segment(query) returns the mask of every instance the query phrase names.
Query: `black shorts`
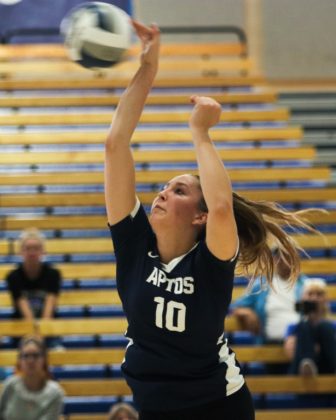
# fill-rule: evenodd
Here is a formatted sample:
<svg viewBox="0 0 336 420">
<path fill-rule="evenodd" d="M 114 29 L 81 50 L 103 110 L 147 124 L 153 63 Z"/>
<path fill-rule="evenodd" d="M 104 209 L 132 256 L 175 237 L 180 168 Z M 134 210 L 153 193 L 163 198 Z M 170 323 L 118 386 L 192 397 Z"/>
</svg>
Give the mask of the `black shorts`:
<svg viewBox="0 0 336 420">
<path fill-rule="evenodd" d="M 251 395 L 245 383 L 240 390 L 229 396 L 200 406 L 196 406 L 179 410 L 161 412 L 155 411 L 140 411 L 139 420 L 213 420 L 254 420 L 255 418 L 253 402 Z"/>
</svg>

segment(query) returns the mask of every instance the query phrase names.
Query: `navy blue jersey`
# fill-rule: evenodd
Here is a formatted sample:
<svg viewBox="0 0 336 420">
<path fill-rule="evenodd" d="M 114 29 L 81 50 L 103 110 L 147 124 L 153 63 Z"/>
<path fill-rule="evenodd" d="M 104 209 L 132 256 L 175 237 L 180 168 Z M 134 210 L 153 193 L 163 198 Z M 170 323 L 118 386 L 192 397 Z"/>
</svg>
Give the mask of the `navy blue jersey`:
<svg viewBox="0 0 336 420">
<path fill-rule="evenodd" d="M 166 264 L 160 263 L 155 237 L 144 209 L 141 205 L 134 217 L 130 215 L 115 225 L 111 226 L 111 231 L 117 263 L 117 286 L 129 326 L 126 334 L 130 341 L 127 347 L 122 369 L 126 379 L 133 392 L 135 402 L 140 409 L 151 410 L 173 410 L 209 402 L 231 394 L 240 389 L 244 382 L 234 355 L 223 338 L 224 320 L 232 295 L 235 261 L 221 261 L 211 254 L 204 241 L 199 242 L 186 254 Z"/>
</svg>

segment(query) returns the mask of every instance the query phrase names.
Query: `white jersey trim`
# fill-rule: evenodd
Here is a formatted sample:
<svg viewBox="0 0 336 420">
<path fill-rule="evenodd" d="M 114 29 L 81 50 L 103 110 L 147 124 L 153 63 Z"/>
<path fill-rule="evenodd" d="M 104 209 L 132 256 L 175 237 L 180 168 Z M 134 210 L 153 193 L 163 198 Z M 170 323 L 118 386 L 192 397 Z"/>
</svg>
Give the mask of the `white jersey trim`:
<svg viewBox="0 0 336 420">
<path fill-rule="evenodd" d="M 166 264 L 161 262 L 162 269 L 166 272 L 169 273 L 173 270 L 182 259 L 196 248 L 199 242 L 197 242 L 188 252 L 182 255 L 175 258 L 168 263 Z"/>
<path fill-rule="evenodd" d="M 130 215 L 133 219 L 136 215 L 139 209 L 141 204 L 139 199 L 136 195 L 135 199 L 136 197 L 136 202 L 134 207 L 130 214 Z"/>
<path fill-rule="evenodd" d="M 233 262 L 237 257 L 238 256 L 240 243 L 239 242 L 239 236 L 237 239 L 237 247 L 236 251 L 234 255 L 230 260 L 230 262 Z"/>
<path fill-rule="evenodd" d="M 229 349 L 227 345 L 227 339 L 223 340 L 223 335 L 219 338 L 218 343 L 223 343 L 219 351 L 219 362 L 227 365 L 226 377 L 225 378 L 227 382 L 226 389 L 226 395 L 228 396 L 236 392 L 244 385 L 245 381 L 243 375 L 240 373 L 240 369 L 236 362 L 236 356 L 234 352 L 229 353 Z"/>
</svg>

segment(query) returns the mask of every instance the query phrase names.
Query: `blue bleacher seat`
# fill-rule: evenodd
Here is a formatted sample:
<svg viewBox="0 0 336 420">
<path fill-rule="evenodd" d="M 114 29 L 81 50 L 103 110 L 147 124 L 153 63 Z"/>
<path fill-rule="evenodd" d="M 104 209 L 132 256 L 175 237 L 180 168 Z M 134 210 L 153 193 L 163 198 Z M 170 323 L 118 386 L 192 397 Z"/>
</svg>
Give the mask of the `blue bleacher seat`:
<svg viewBox="0 0 336 420">
<path fill-rule="evenodd" d="M 90 413 L 107 413 L 112 405 L 120 401 L 116 396 L 102 397 L 90 397 L 84 396 L 86 397 L 65 397 L 64 414 L 67 415 L 73 413 L 83 414 Z"/>
<path fill-rule="evenodd" d="M 101 334 L 99 338 L 99 343 L 100 347 L 124 347 L 128 344 L 129 340 L 123 335 L 113 334 Z"/>
<path fill-rule="evenodd" d="M 267 409 L 289 409 L 312 408 L 317 408 L 330 407 L 335 406 L 335 396 L 331 395 L 321 394 L 307 394 L 303 395 L 293 394 L 287 394 L 269 394 L 265 396 L 265 404 Z"/>
<path fill-rule="evenodd" d="M 101 306 L 88 306 L 87 311 L 88 309 L 88 314 L 93 317 L 107 317 L 120 316 L 124 316 L 124 314 L 123 310 L 121 306 L 113 305 L 103 305 Z"/>
<path fill-rule="evenodd" d="M 97 344 L 97 337 L 92 336 L 88 335 L 69 335 L 71 336 L 66 336 L 62 337 L 61 342 L 62 345 L 67 348 L 76 348 L 95 347 Z"/>
<path fill-rule="evenodd" d="M 110 369 L 104 365 L 80 365 L 82 366 L 74 365 L 65 365 L 63 366 L 56 366 L 52 368 L 52 372 L 53 376 L 56 380 L 63 379 L 74 379 L 74 378 L 78 379 L 82 378 L 83 379 L 105 378 L 110 376 Z"/>
<path fill-rule="evenodd" d="M 13 315 L 13 309 L 11 308 L 0 308 L 0 319 L 2 320 L 7 319 L 11 319 Z"/>
<path fill-rule="evenodd" d="M 57 309 L 56 314 L 57 318 L 81 318 L 86 315 L 85 311 L 83 307 L 67 306 L 59 306 Z"/>
<path fill-rule="evenodd" d="M 265 363 L 259 362 L 248 362 L 250 363 L 246 363 L 246 374 L 251 375 L 264 375 L 267 373 L 266 370 Z"/>
<path fill-rule="evenodd" d="M 255 343 L 255 335 L 250 332 L 246 331 L 235 331 L 230 334 L 230 345 L 254 345 Z"/>
</svg>

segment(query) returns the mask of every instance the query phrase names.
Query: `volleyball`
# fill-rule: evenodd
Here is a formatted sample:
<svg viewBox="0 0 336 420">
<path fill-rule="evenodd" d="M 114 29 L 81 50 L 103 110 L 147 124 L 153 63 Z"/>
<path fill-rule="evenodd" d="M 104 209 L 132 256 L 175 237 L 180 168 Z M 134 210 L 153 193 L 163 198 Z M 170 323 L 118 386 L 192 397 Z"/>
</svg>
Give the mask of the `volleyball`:
<svg viewBox="0 0 336 420">
<path fill-rule="evenodd" d="M 101 68 L 110 67 L 121 61 L 125 53 L 130 46 L 131 42 L 132 29 L 130 21 L 130 16 L 124 11 L 118 7 L 107 3 L 99 2 L 88 2 L 71 9 L 63 19 L 60 27 L 61 33 L 64 39 L 64 43 L 69 55 L 70 59 L 87 68 Z"/>
</svg>

